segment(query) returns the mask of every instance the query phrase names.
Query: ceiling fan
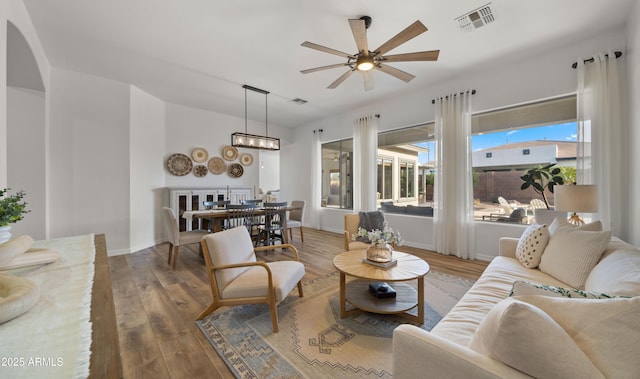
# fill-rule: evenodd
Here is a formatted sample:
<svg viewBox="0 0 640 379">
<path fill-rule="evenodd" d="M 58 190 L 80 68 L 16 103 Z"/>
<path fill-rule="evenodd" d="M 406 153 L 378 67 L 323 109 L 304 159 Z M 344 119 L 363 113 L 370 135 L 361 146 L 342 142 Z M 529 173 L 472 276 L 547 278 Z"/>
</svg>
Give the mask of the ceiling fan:
<svg viewBox="0 0 640 379">
<path fill-rule="evenodd" d="M 355 70 L 362 71 L 364 80 L 364 87 L 367 91 L 374 88 L 372 69 L 376 69 L 395 77 L 405 82 L 411 81 L 416 76 L 385 64 L 389 62 L 428 61 L 437 61 L 439 54 L 439 50 L 389 55 L 384 54 L 428 30 L 419 20 L 409 26 L 374 50 L 369 50 L 366 33 L 366 29 L 370 26 L 372 19 L 368 16 L 363 16 L 359 19 L 348 19 L 358 51 L 356 54 L 350 54 L 306 41 L 301 44 L 302 46 L 339 56 L 347 59 L 346 63 L 340 63 L 303 70 L 300 72 L 304 74 L 318 71 L 347 66 L 350 69 L 339 77 L 326 88 L 334 89 L 350 76 Z"/>
</svg>

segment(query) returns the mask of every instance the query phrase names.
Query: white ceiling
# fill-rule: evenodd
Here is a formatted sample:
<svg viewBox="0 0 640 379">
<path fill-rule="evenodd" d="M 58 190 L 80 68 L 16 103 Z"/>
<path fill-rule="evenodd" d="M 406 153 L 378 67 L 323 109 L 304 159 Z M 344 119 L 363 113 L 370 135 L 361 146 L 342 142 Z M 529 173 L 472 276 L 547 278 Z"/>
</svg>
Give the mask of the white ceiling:
<svg viewBox="0 0 640 379">
<path fill-rule="evenodd" d="M 552 46 L 559 46 L 624 24 L 634 0 L 494 0 L 491 5 L 497 21 L 471 32 L 462 31 L 454 19 L 489 2 L 472 0 L 350 0 L 301 1 L 297 0 L 249 0 L 233 1 L 211 0 L 115 0 L 99 1 L 75 0 L 23 0 L 52 65 L 130 83 L 168 102 L 244 117 L 244 91 L 240 85 L 247 84 L 269 91 L 269 123 L 293 127 L 373 101 L 424 87 L 454 76 L 463 71 L 518 57 L 540 54 Z M 346 70 L 339 68 L 302 75 L 299 70 L 343 62 L 342 58 L 299 46 L 302 42 L 308 41 L 350 53 L 357 52 L 347 19 L 370 15 L 374 21 L 367 32 L 370 49 L 377 47 L 418 19 L 430 30 L 393 50 L 389 54 L 441 49 L 438 62 L 410 62 L 388 64 L 417 76 L 407 84 L 381 72 L 374 72 L 375 90 L 365 92 L 360 74 L 356 72 L 335 90 L 325 88 Z M 304 105 L 295 104 L 291 100 L 298 97 L 309 101 Z M 264 108 L 264 100 L 250 97 L 250 105 L 256 100 Z"/>
</svg>

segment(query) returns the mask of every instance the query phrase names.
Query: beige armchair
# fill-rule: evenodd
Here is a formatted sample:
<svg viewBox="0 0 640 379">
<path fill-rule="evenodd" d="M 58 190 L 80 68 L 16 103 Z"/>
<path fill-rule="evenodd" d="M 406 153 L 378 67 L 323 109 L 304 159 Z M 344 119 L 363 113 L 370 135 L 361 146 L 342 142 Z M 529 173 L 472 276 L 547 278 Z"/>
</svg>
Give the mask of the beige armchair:
<svg viewBox="0 0 640 379">
<path fill-rule="evenodd" d="M 278 318 L 276 305 L 286 297 L 297 284 L 299 296 L 304 296 L 301 281 L 305 273 L 304 265 L 300 263 L 297 250 L 294 246 L 287 244 L 278 246 L 292 251 L 293 260 L 270 262 L 257 261 L 255 252 L 265 250 L 273 250 L 272 246 L 258 247 L 254 248 L 249 233 L 244 226 L 208 235 L 201 241 L 207 271 L 209 276 L 213 298 L 212 304 L 198 316 L 197 321 L 202 319 L 220 307 L 224 306 L 260 303 L 268 304 L 271 315 L 273 331 L 278 332 Z"/>
<path fill-rule="evenodd" d="M 360 249 L 366 249 L 369 245 L 363 242 L 357 241 L 353 241 L 352 236 L 356 234 L 359 226 L 360 218 L 359 213 L 353 214 L 345 214 L 344 221 L 344 247 L 346 251 Z"/>
<path fill-rule="evenodd" d="M 180 232 L 177 219 L 172 209 L 167 207 L 163 207 L 165 230 L 168 236 L 170 247 L 169 245 L 168 263 L 174 269 L 176 268 L 176 264 L 179 252 L 179 246 L 188 244 L 199 243 L 203 237 L 210 233 L 207 231 L 190 231 Z M 201 247 L 199 247 L 201 254 L 202 252 Z"/>
</svg>

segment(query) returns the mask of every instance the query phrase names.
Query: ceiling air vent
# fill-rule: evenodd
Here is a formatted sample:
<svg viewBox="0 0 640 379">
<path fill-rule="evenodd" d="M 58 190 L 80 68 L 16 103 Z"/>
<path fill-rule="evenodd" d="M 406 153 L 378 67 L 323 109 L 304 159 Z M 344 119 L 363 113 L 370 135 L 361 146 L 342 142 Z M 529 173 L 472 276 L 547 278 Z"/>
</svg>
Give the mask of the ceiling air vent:
<svg viewBox="0 0 640 379">
<path fill-rule="evenodd" d="M 458 21 L 460 27 L 465 31 L 471 31 L 479 28 L 491 22 L 495 21 L 495 17 L 491 8 L 491 3 L 489 3 L 468 13 L 456 18 L 455 20 Z"/>
<path fill-rule="evenodd" d="M 301 105 L 305 104 L 309 101 L 300 98 L 296 98 L 292 100 L 295 103 Z"/>
</svg>

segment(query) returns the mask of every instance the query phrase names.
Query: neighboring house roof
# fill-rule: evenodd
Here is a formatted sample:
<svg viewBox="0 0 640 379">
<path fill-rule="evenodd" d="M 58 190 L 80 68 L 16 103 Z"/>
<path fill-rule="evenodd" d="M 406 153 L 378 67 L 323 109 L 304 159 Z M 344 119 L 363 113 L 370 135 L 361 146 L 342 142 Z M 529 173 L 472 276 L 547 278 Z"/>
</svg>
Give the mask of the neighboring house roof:
<svg viewBox="0 0 640 379">
<path fill-rule="evenodd" d="M 534 140 L 536 141 L 531 141 L 511 143 L 497 146 L 478 151 L 486 152 L 509 149 L 519 149 L 540 146 L 557 145 L 557 159 L 569 159 L 576 158 L 577 154 L 577 141 L 564 141 L 542 140 Z"/>
</svg>

